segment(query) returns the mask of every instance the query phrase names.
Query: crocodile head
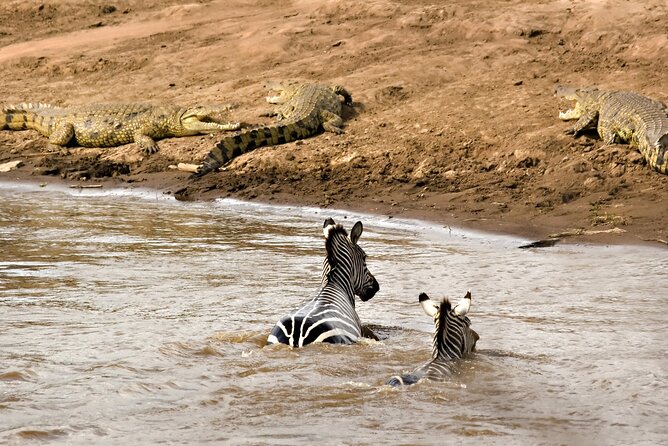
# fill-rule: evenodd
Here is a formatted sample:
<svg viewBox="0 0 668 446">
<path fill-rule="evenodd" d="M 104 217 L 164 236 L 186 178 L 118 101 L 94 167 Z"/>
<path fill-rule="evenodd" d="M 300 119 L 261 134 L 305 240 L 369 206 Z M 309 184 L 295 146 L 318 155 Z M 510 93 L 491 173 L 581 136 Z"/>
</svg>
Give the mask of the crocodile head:
<svg viewBox="0 0 668 446">
<path fill-rule="evenodd" d="M 578 119 L 590 110 L 597 110 L 598 108 L 600 97 L 604 92 L 595 88 L 580 88 L 566 87 L 560 85 L 555 88 L 555 92 L 556 96 L 561 97 L 567 100 L 575 101 L 574 107 L 563 112 L 559 112 L 559 118 L 563 120 L 569 120 Z"/>
<path fill-rule="evenodd" d="M 224 123 L 217 117 L 223 108 L 219 107 L 218 108 L 205 106 L 194 106 L 182 109 L 178 118 L 178 127 L 175 131 L 175 136 L 186 136 L 215 131 L 234 130 L 238 129 L 241 125 L 230 123 Z"/>
</svg>

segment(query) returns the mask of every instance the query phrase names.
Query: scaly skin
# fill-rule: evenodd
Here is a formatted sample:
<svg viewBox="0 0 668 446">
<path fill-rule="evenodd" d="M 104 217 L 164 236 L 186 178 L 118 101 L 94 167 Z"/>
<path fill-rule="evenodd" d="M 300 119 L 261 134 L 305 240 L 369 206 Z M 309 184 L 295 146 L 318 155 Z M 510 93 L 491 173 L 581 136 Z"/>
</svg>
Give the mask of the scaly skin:
<svg viewBox="0 0 668 446">
<path fill-rule="evenodd" d="M 221 140 L 207 156 L 197 172 L 190 178 L 198 178 L 224 165 L 236 157 L 262 146 L 281 144 L 310 137 L 323 130 L 339 134 L 342 133 L 341 103 L 338 96 L 342 96 L 346 104 L 352 105 L 352 96 L 342 86 L 330 86 L 313 83 L 297 83 L 285 85 L 277 85 L 272 88 L 279 92 L 278 96 L 267 97 L 267 101 L 274 104 L 281 104 L 274 110 L 263 115 L 268 116 L 277 116 L 278 120 L 276 124 L 245 129 Z"/>
<path fill-rule="evenodd" d="M 668 109 L 665 104 L 640 95 L 635 93 L 623 91 L 605 91 L 594 88 L 577 89 L 562 87 L 558 87 L 557 94 L 567 99 L 576 101 L 574 108 L 558 114 L 561 120 L 577 120 L 573 128 L 566 132 L 577 136 L 585 129 L 596 126 L 599 135 L 606 144 L 618 142 L 628 143 L 637 148 L 651 167 L 661 173 L 668 174 Z"/>
<path fill-rule="evenodd" d="M 156 106 L 144 104 L 99 104 L 70 107 L 58 107 L 45 104 L 23 104 L 4 106 L 0 115 L 0 130 L 19 130 L 32 129 L 49 138 L 49 142 L 58 146 L 77 145 L 85 147 L 111 147 L 135 142 L 145 154 L 156 153 L 159 149 L 155 139 L 171 137 L 189 136 L 205 132 L 239 129 L 240 123 L 215 123 L 211 115 L 230 109 L 229 105 L 219 106 L 205 106 L 181 107 L 172 105 Z"/>
</svg>

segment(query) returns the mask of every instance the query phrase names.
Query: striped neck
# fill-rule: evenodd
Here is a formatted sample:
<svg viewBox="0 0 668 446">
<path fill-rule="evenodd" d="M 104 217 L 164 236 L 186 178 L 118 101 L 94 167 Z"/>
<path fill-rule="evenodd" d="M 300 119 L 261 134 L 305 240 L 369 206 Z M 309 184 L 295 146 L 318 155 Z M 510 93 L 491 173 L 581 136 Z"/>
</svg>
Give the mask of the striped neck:
<svg viewBox="0 0 668 446">
<path fill-rule="evenodd" d="M 329 271 L 329 273 L 326 278 L 323 278 L 323 289 L 329 287 L 335 287 L 340 289 L 349 297 L 352 307 L 355 308 L 355 293 L 350 280 L 350 272 L 339 266 L 337 266 Z"/>
</svg>

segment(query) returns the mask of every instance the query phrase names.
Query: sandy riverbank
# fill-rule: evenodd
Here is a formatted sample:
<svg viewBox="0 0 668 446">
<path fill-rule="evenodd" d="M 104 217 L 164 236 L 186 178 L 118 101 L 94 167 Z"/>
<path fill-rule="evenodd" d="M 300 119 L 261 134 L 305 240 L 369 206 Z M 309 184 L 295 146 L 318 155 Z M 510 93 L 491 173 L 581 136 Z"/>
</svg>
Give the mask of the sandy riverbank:
<svg viewBox="0 0 668 446">
<path fill-rule="evenodd" d="M 444 6 L 422 1 L 257 1 L 144 2 L 120 0 L 101 6 L 82 1 L 11 1 L 0 4 L 1 103 L 48 102 L 63 105 L 103 102 L 236 103 L 228 118 L 245 122 L 270 122 L 257 116 L 266 109 L 264 82 L 299 79 L 344 85 L 353 95 L 354 107 L 344 107 L 345 134 L 324 134 L 300 142 L 260 149 L 238 158 L 224 171 L 190 183 L 186 173 L 169 170 L 169 164 L 200 161 L 220 136 L 208 135 L 159 141 L 161 152 L 144 158 L 133 145 L 109 149 L 73 149 L 57 152 L 36 131 L 0 132 L 0 163 L 22 158 L 25 165 L 1 178 L 38 181 L 99 182 L 108 187 L 151 187 L 192 200 L 231 196 L 243 199 L 341 208 L 421 219 L 540 238 L 568 230 L 603 231 L 619 228 L 624 234 L 603 233 L 586 239 L 606 243 L 668 240 L 668 178 L 650 170 L 634 150 L 622 145 L 604 146 L 595 136 L 575 138 L 562 133 L 569 125 L 558 120 L 557 113 L 570 105 L 553 97 L 554 84 L 634 90 L 665 102 L 668 47 L 664 20 L 668 11 L 664 1 L 541 2 L 455 1 Z"/>
</svg>

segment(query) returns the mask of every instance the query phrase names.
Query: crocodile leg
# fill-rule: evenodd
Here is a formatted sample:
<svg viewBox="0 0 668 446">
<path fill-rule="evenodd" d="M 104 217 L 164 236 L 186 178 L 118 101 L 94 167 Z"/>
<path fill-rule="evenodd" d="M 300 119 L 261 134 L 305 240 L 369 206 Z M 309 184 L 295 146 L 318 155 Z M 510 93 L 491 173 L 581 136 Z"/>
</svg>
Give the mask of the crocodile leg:
<svg viewBox="0 0 668 446">
<path fill-rule="evenodd" d="M 343 87 L 339 85 L 337 85 L 333 87 L 333 91 L 337 94 L 343 96 L 345 104 L 348 105 L 352 105 L 353 101 L 352 99 L 352 95 Z"/>
<path fill-rule="evenodd" d="M 577 120 L 573 128 L 566 130 L 566 133 L 577 135 L 581 133 L 585 129 L 593 126 L 597 123 L 598 119 L 598 112 L 591 111 L 584 114 Z"/>
<path fill-rule="evenodd" d="M 328 131 L 333 133 L 340 134 L 344 132 L 341 127 L 343 124 L 342 118 L 334 113 L 327 110 L 321 111 L 322 122 L 322 126 L 325 131 Z"/>
<path fill-rule="evenodd" d="M 49 139 L 49 143 L 60 146 L 65 146 L 71 141 L 74 136 L 74 126 L 70 123 L 62 122 L 55 127 L 54 131 L 50 134 Z"/>
<path fill-rule="evenodd" d="M 617 133 L 613 130 L 605 126 L 599 125 L 597 129 L 600 137 L 605 145 L 609 145 L 614 144 L 618 141 L 618 137 Z"/>
<path fill-rule="evenodd" d="M 159 148 L 157 144 L 154 139 L 144 134 L 140 133 L 134 133 L 134 141 L 144 154 L 149 155 L 158 152 Z"/>
</svg>

